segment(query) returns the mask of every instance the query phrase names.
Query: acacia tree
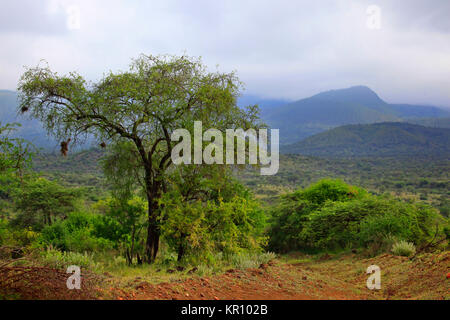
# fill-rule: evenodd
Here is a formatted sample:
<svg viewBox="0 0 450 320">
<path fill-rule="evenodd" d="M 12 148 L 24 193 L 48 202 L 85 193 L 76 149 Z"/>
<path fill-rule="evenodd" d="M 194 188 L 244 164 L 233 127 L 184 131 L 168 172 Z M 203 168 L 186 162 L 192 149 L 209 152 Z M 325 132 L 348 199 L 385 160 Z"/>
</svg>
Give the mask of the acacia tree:
<svg viewBox="0 0 450 320">
<path fill-rule="evenodd" d="M 76 203 L 81 191 L 74 189 L 65 188 L 57 183 L 43 178 L 38 178 L 26 181 L 14 192 L 15 208 L 19 213 L 14 220 L 14 224 L 24 227 L 31 227 L 40 229 L 47 225 L 51 225 L 59 217 L 64 217 L 68 212 L 72 212 L 76 207 Z"/>
<path fill-rule="evenodd" d="M 148 202 L 148 225 L 146 247 L 147 262 L 153 262 L 158 251 L 160 231 L 158 223 L 161 213 L 159 209 L 158 200 L 167 189 L 165 174 L 171 167 L 171 150 L 176 142 L 172 142 L 170 137 L 173 130 L 180 128 L 192 128 L 194 121 L 202 121 L 205 128 L 212 127 L 219 129 L 250 128 L 257 120 L 257 108 L 254 106 L 245 111 L 236 106 L 236 100 L 242 85 L 234 73 L 208 72 L 200 59 L 183 56 L 150 56 L 142 55 L 132 62 L 128 71 L 107 74 L 98 83 L 89 83 L 75 72 L 62 76 L 45 67 L 30 68 L 23 74 L 19 83 L 20 101 L 19 109 L 42 121 L 48 132 L 64 142 L 64 152 L 67 152 L 67 142 L 76 143 L 81 136 L 92 135 L 98 139 L 99 143 L 126 147 L 129 151 L 128 156 L 135 167 L 130 169 L 143 174 L 134 176 L 140 184 Z M 124 170 L 117 170 L 118 174 Z"/>
</svg>

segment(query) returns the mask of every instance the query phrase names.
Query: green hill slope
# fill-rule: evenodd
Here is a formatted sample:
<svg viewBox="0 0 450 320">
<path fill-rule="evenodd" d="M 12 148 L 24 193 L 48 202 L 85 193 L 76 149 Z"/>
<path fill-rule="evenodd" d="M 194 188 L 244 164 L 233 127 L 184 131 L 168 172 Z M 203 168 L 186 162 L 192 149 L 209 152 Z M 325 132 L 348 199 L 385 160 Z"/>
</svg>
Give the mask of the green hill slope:
<svg viewBox="0 0 450 320">
<path fill-rule="evenodd" d="M 450 129 L 442 128 L 430 128 L 407 123 L 377 123 L 366 125 L 348 125 L 339 127 L 307 138 L 297 143 L 285 146 L 280 149 L 284 153 L 299 154 L 326 157 L 393 157 L 417 156 L 450 157 Z"/>
<path fill-rule="evenodd" d="M 280 144 L 286 144 L 293 143 L 312 135 L 339 126 L 349 124 L 365 124 L 390 121 L 401 121 L 408 118 L 430 118 L 450 116 L 450 112 L 434 107 L 406 105 L 391 105 L 382 100 L 377 94 L 367 87 L 363 86 L 357 86 L 346 89 L 327 91 L 308 98 L 274 108 L 268 112 L 263 114 L 263 119 L 268 123 L 271 128 L 280 128 Z"/>
<path fill-rule="evenodd" d="M 441 128 L 450 128 L 450 117 L 446 118 L 433 118 L 413 119 L 408 119 L 404 121 L 406 122 L 416 124 L 428 127 Z"/>
</svg>

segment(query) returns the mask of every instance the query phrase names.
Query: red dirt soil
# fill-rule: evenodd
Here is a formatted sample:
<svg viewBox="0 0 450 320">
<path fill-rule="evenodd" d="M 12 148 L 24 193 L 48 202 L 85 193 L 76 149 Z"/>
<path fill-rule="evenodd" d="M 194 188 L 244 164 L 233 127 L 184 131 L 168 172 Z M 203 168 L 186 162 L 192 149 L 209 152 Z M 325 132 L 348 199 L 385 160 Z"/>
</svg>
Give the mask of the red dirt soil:
<svg viewBox="0 0 450 320">
<path fill-rule="evenodd" d="M 335 299 L 339 300 L 358 299 L 449 299 L 450 280 L 446 277 L 450 269 L 450 251 L 439 254 L 429 255 L 411 261 L 407 258 L 384 255 L 369 259 L 363 259 L 353 255 L 334 259 L 328 258 L 323 261 L 298 262 L 292 264 L 275 261 L 262 265 L 257 269 L 238 270 L 232 269 L 222 274 L 209 277 L 192 276 L 191 278 L 156 284 L 149 283 L 137 278 L 125 285 L 118 278 L 82 273 L 82 290 L 68 290 L 66 286 L 68 275 L 64 271 L 41 267 L 0 267 L 0 299 L 108 299 L 131 300 L 137 299 L 180 300 L 302 300 Z M 382 290 L 368 290 L 365 284 L 368 276 L 364 270 L 371 264 L 378 264 L 382 271 Z"/>
</svg>

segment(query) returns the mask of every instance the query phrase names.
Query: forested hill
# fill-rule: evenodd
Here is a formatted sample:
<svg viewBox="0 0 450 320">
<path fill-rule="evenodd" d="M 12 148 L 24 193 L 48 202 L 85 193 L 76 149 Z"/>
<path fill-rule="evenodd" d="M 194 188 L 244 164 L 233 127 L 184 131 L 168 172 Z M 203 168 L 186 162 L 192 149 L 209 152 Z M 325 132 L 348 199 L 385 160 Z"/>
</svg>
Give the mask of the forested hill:
<svg viewBox="0 0 450 320">
<path fill-rule="evenodd" d="M 399 122 L 408 119 L 450 117 L 450 112 L 436 107 L 413 105 L 402 105 L 390 104 L 384 101 L 373 91 L 369 88 L 364 86 L 356 86 L 350 88 L 323 92 L 308 98 L 300 100 L 274 108 L 269 109 L 262 113 L 263 118 L 271 128 L 280 128 L 280 144 L 286 144 L 295 143 L 307 137 L 341 125 L 356 124 L 367 124 L 379 122 L 394 121 Z"/>
<path fill-rule="evenodd" d="M 450 117 L 446 117 L 448 118 L 430 118 L 410 119 L 405 122 L 416 124 L 428 127 L 443 128 L 450 128 Z"/>
<path fill-rule="evenodd" d="M 410 156 L 419 157 L 423 156 L 442 157 L 450 157 L 450 129 L 444 128 L 432 128 L 406 123 L 391 123 L 389 122 L 364 125 L 348 125 L 335 128 L 330 130 L 307 138 L 297 143 L 285 146 L 281 148 L 281 152 L 285 153 L 309 155 L 323 157 L 405 157 Z"/>
<path fill-rule="evenodd" d="M 49 138 L 41 123 L 37 120 L 31 120 L 17 112 L 18 100 L 17 92 L 6 90 L 0 90 L 0 121 L 2 124 L 11 123 L 18 123 L 21 125 L 14 134 L 14 136 L 20 137 L 32 142 L 35 146 L 49 150 L 57 150 L 59 143 L 50 137 Z"/>
</svg>

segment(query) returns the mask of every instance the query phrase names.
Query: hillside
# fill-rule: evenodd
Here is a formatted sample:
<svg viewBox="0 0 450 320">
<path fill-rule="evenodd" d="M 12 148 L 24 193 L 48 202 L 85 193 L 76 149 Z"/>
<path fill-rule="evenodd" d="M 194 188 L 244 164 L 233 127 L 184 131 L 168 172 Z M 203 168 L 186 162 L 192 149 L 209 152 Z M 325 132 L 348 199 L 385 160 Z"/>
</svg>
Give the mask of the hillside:
<svg viewBox="0 0 450 320">
<path fill-rule="evenodd" d="M 39 148 L 43 148 L 49 150 L 57 149 L 58 143 L 52 139 L 48 137 L 46 132 L 38 120 L 31 120 L 17 113 L 17 109 L 18 101 L 16 92 L 7 90 L 0 90 L 0 123 L 20 123 L 21 125 L 18 129 L 15 135 L 30 141 Z"/>
<path fill-rule="evenodd" d="M 307 137 L 341 125 L 354 124 L 365 124 L 389 121 L 404 121 L 433 126 L 439 118 L 450 117 L 450 112 L 435 107 L 398 104 L 389 104 L 385 102 L 372 90 L 363 86 L 359 86 L 345 89 L 323 92 L 311 97 L 293 102 L 281 99 L 267 99 L 252 95 L 243 95 L 237 100 L 240 107 L 255 104 L 260 106 L 262 119 L 272 128 L 280 128 L 280 144 L 286 144 L 295 143 Z M 48 137 L 45 131 L 37 120 L 30 120 L 17 113 L 17 93 L 12 91 L 0 90 L 0 122 L 18 122 L 22 124 L 17 135 L 32 142 L 37 146 L 54 152 L 57 148 L 59 143 Z M 422 118 L 428 119 L 421 123 Z"/>
<path fill-rule="evenodd" d="M 313 136 L 296 143 L 281 148 L 282 153 L 288 153 L 310 155 L 324 157 L 366 157 L 371 156 L 384 157 L 421 156 L 446 157 L 450 156 L 450 129 L 440 128 L 430 128 L 407 123 L 379 123 L 367 125 L 348 125 L 336 128 Z"/>
<path fill-rule="evenodd" d="M 441 128 L 450 128 L 450 117 L 446 117 L 448 118 L 430 118 L 412 119 L 408 119 L 404 121 L 406 122 L 416 124 L 428 127 Z"/>
<path fill-rule="evenodd" d="M 188 270 L 164 272 L 153 266 L 132 269 L 130 273 L 124 276 L 123 269 L 109 273 L 100 274 L 84 270 L 83 290 L 67 290 L 65 279 L 67 278 L 66 270 L 44 267 L 26 267 L 20 266 L 0 268 L 0 279 L 4 281 L 4 285 L 0 286 L 0 296 L 7 297 L 15 296 L 27 300 L 45 299 L 60 300 L 78 299 L 101 300 L 109 299 L 122 300 L 257 300 L 265 299 L 272 300 L 395 300 L 399 299 L 418 300 L 431 299 L 444 300 L 449 298 L 448 285 L 445 275 L 448 271 L 449 252 L 425 254 L 411 261 L 407 258 L 384 254 L 366 260 L 360 255 L 325 255 L 316 257 L 298 253 L 270 261 L 266 264 L 257 265 L 252 268 L 234 268 L 208 275 Z M 366 286 L 367 275 L 366 270 L 369 264 L 377 264 L 383 269 L 382 290 L 369 290 Z M 17 281 L 7 281 L 13 275 Z"/>
<path fill-rule="evenodd" d="M 270 112 L 274 110 L 275 108 L 289 103 L 290 101 L 282 99 L 273 99 L 263 98 L 255 95 L 251 95 L 245 94 L 241 96 L 238 99 L 237 103 L 239 107 L 244 107 L 257 104 L 259 107 L 261 111 L 261 115 L 264 116 L 265 114 Z"/>
<path fill-rule="evenodd" d="M 445 117 L 450 115 L 448 111 L 434 107 L 424 106 L 402 105 L 395 105 L 389 104 L 384 101 L 373 91 L 369 88 L 364 86 L 358 86 L 339 90 L 333 90 L 317 94 L 311 97 L 273 108 L 269 112 L 263 113 L 263 119 L 268 123 L 271 128 L 280 128 L 280 143 L 285 144 L 294 143 L 307 137 L 341 125 L 352 124 L 365 124 L 390 121 L 402 121 L 403 119 L 418 118 L 428 118 Z"/>
</svg>

